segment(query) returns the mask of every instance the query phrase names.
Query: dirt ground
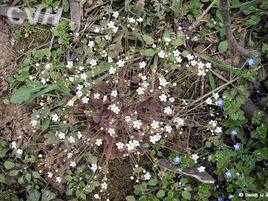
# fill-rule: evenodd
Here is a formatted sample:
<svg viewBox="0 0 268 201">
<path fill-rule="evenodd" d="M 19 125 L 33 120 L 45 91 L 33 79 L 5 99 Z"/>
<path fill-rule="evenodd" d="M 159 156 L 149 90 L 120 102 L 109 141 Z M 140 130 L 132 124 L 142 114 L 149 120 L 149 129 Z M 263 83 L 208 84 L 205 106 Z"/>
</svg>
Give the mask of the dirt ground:
<svg viewBox="0 0 268 201">
<path fill-rule="evenodd" d="M 20 139 L 17 141 L 17 145 L 20 145 L 25 138 L 25 136 L 29 136 L 31 133 L 31 127 L 29 126 L 30 120 L 30 111 L 28 107 L 24 106 L 19 106 L 9 103 L 9 98 L 11 93 L 11 89 L 10 89 L 7 81 L 8 77 L 16 72 L 15 63 L 15 54 L 13 50 L 11 38 L 11 32 L 8 26 L 4 21 L 0 19 L 0 136 L 4 138 L 10 142 L 16 139 Z"/>
</svg>

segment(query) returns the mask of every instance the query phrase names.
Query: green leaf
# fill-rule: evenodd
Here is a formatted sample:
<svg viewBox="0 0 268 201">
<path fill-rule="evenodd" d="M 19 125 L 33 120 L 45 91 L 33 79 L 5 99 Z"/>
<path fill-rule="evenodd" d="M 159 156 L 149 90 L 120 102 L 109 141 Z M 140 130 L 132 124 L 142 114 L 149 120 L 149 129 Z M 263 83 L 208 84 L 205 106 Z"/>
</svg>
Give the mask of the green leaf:
<svg viewBox="0 0 268 201">
<path fill-rule="evenodd" d="M 16 176 L 18 174 L 19 170 L 12 170 L 7 174 L 10 176 Z"/>
<path fill-rule="evenodd" d="M 38 172 L 34 171 L 33 170 L 32 175 L 35 179 L 36 177 L 36 179 L 41 178 L 40 174 Z"/>
<path fill-rule="evenodd" d="M 165 191 L 163 190 L 159 190 L 156 195 L 158 198 L 163 198 L 165 195 Z"/>
<path fill-rule="evenodd" d="M 228 44 L 226 40 L 225 41 L 221 41 L 218 46 L 218 50 L 221 54 L 222 53 L 226 52 L 228 48 Z"/>
<path fill-rule="evenodd" d="M 134 196 L 127 196 L 126 199 L 126 201 L 136 201 L 136 200 Z"/>
<path fill-rule="evenodd" d="M 179 45 L 180 46 L 184 44 L 184 40 L 180 39 L 182 38 L 177 38 L 174 42 L 173 44 L 176 49 Z"/>
<path fill-rule="evenodd" d="M 147 45 L 152 45 L 154 43 L 154 39 L 148 35 L 144 34 L 143 36 L 142 34 L 142 39 L 144 40 Z"/>
<path fill-rule="evenodd" d="M 158 180 L 156 179 L 151 179 L 147 184 L 150 186 L 156 186 L 158 184 Z"/>
<path fill-rule="evenodd" d="M 69 4 L 68 0 L 63 0 L 62 3 L 63 11 L 66 12 L 69 10 Z"/>
<path fill-rule="evenodd" d="M 209 72 L 209 82 L 212 90 L 216 89 L 216 85 L 215 80 L 211 72 Z"/>
<path fill-rule="evenodd" d="M 148 49 L 144 51 L 144 56 L 149 56 L 150 57 L 154 56 L 155 52 L 153 49 Z"/>
<path fill-rule="evenodd" d="M 15 167 L 15 163 L 14 163 L 10 161 L 5 161 L 4 163 L 4 167 L 7 169 L 11 169 Z"/>
<path fill-rule="evenodd" d="M 15 90 L 10 100 L 11 102 L 16 104 L 20 104 L 27 101 L 31 99 L 33 94 L 38 91 L 42 88 L 43 88 L 43 86 L 35 87 L 29 87 L 25 86 L 20 88 L 16 90 Z"/>
<path fill-rule="evenodd" d="M 188 192 L 190 191 L 182 191 L 182 197 L 186 199 L 190 200 L 191 196 L 192 195 Z"/>
<path fill-rule="evenodd" d="M 41 201 L 50 201 L 55 199 L 56 197 L 55 193 L 52 192 L 48 190 L 44 190 L 43 188 L 42 192 L 42 196 Z"/>
<path fill-rule="evenodd" d="M 0 174 L 0 183 L 5 183 L 5 176 L 2 174 Z"/>
</svg>

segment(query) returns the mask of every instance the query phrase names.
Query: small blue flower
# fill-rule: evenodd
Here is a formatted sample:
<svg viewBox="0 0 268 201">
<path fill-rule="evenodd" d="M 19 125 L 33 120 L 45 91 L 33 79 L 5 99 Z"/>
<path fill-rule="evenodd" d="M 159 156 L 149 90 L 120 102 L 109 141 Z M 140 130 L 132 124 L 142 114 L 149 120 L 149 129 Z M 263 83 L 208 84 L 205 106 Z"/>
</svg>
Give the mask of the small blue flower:
<svg viewBox="0 0 268 201">
<path fill-rule="evenodd" d="M 220 97 L 217 101 L 217 106 L 222 107 L 224 104 L 224 100 L 221 98 Z"/>
<path fill-rule="evenodd" d="M 231 171 L 227 171 L 225 174 L 225 177 L 228 179 L 232 179 L 233 177 L 233 173 Z"/>
<path fill-rule="evenodd" d="M 177 156 L 173 158 L 173 162 L 175 165 L 179 165 L 181 162 L 181 158 L 178 156 Z"/>
<path fill-rule="evenodd" d="M 255 59 L 251 57 L 250 57 L 245 61 L 249 64 L 247 65 L 251 65 L 255 64 Z"/>
<path fill-rule="evenodd" d="M 232 200 L 232 199 L 234 196 L 230 194 L 229 196 L 228 194 L 228 199 L 231 200 Z"/>
<path fill-rule="evenodd" d="M 238 135 L 237 130 L 233 129 L 232 131 L 231 129 L 230 135 L 233 137 L 237 135 L 237 133 Z"/>
<path fill-rule="evenodd" d="M 218 195 L 217 200 L 220 201 L 224 201 L 223 197 L 220 195 Z"/>
<path fill-rule="evenodd" d="M 234 150 L 237 151 L 239 151 L 241 148 L 241 144 L 240 143 L 236 143 L 234 146 Z"/>
</svg>

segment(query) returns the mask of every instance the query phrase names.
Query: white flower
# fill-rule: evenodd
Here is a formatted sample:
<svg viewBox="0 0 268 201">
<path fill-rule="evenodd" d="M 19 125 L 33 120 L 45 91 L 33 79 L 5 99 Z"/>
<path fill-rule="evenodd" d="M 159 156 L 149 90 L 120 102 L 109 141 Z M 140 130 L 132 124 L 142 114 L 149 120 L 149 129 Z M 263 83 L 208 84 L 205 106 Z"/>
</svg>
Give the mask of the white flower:
<svg viewBox="0 0 268 201">
<path fill-rule="evenodd" d="M 100 194 L 94 194 L 94 198 L 97 199 L 101 199 L 99 195 Z"/>
<path fill-rule="evenodd" d="M 119 12 L 118 11 L 114 11 L 112 15 L 114 18 L 118 18 L 119 14 Z"/>
<path fill-rule="evenodd" d="M 174 123 L 178 124 L 176 125 L 179 126 L 183 126 L 184 124 L 184 119 L 180 118 L 181 117 L 177 117 L 174 119 Z"/>
<path fill-rule="evenodd" d="M 159 127 L 160 122 L 158 121 L 153 120 L 152 124 L 151 122 L 151 127 L 154 129 L 158 129 Z"/>
<path fill-rule="evenodd" d="M 112 98 L 113 97 L 117 97 L 118 93 L 117 90 L 113 90 L 111 93 Z"/>
<path fill-rule="evenodd" d="M 73 160 L 70 164 L 71 167 L 74 168 L 77 166 L 76 162 L 74 161 Z"/>
<path fill-rule="evenodd" d="M 218 93 L 214 93 L 213 95 L 214 99 L 218 100 L 217 99 L 219 98 L 219 94 Z"/>
<path fill-rule="evenodd" d="M 146 62 L 142 61 L 144 62 L 140 62 L 139 64 L 139 68 L 141 68 L 141 69 L 146 67 Z"/>
<path fill-rule="evenodd" d="M 53 173 L 51 172 L 47 172 L 48 176 L 48 178 L 52 178 L 53 177 Z"/>
<path fill-rule="evenodd" d="M 164 108 L 164 113 L 168 115 L 171 115 L 172 114 L 172 110 L 169 106 Z"/>
<path fill-rule="evenodd" d="M 168 84 L 167 80 L 163 77 L 160 77 L 159 80 L 159 85 L 164 87 Z"/>
<path fill-rule="evenodd" d="M 175 98 L 174 97 L 170 97 L 169 100 L 172 104 L 175 100 Z"/>
<path fill-rule="evenodd" d="M 129 141 L 126 145 L 129 152 L 130 150 L 130 152 L 135 150 L 139 145 L 140 147 L 140 145 L 139 141 L 135 140 L 131 141 Z"/>
<path fill-rule="evenodd" d="M 107 132 L 111 135 L 109 136 L 114 136 L 116 134 L 116 130 L 113 128 L 109 128 Z"/>
<path fill-rule="evenodd" d="M 62 179 L 60 177 L 56 177 L 56 181 L 57 183 L 61 183 Z"/>
<path fill-rule="evenodd" d="M 103 140 L 99 138 L 100 139 L 97 139 L 95 143 L 97 146 L 101 146 L 103 142 Z"/>
<path fill-rule="evenodd" d="M 107 27 L 111 29 L 115 27 L 113 26 L 115 26 L 113 21 L 111 21 L 107 23 Z"/>
<path fill-rule="evenodd" d="M 169 37 L 164 37 L 164 41 L 169 43 L 171 40 L 171 38 Z"/>
<path fill-rule="evenodd" d="M 100 28 L 96 27 L 95 27 L 94 31 L 95 33 L 99 33 L 100 32 Z"/>
<path fill-rule="evenodd" d="M 93 41 L 89 41 L 88 45 L 90 48 L 94 47 L 95 42 Z"/>
<path fill-rule="evenodd" d="M 118 30 L 118 27 L 114 26 L 112 29 L 112 30 L 115 34 Z"/>
<path fill-rule="evenodd" d="M 83 73 L 79 76 L 81 76 L 81 79 L 86 80 L 87 78 L 87 74 L 85 73 Z"/>
<path fill-rule="evenodd" d="M 131 117 L 129 116 L 125 116 L 125 120 L 128 124 L 131 120 Z"/>
<path fill-rule="evenodd" d="M 176 60 L 179 64 L 182 60 L 182 59 L 179 55 L 177 58 L 176 56 Z"/>
<path fill-rule="evenodd" d="M 11 144 L 11 148 L 16 149 L 17 147 L 17 145 L 15 141 L 14 140 Z"/>
<path fill-rule="evenodd" d="M 111 74 L 111 75 L 116 73 L 116 68 L 112 67 L 109 69 L 109 74 Z"/>
<path fill-rule="evenodd" d="M 41 81 L 40 81 L 43 85 L 46 84 L 46 79 L 45 78 L 41 78 Z"/>
<path fill-rule="evenodd" d="M 206 101 L 207 104 L 210 105 L 212 104 L 212 99 L 211 98 L 207 98 Z"/>
<path fill-rule="evenodd" d="M 159 57 L 161 58 L 165 58 L 166 54 L 165 51 L 161 50 L 158 54 Z"/>
<path fill-rule="evenodd" d="M 145 90 L 143 87 L 139 87 L 136 91 L 137 91 L 138 95 L 143 95 Z"/>
<path fill-rule="evenodd" d="M 67 104 L 67 106 L 71 107 L 74 106 L 74 101 L 73 100 L 69 100 Z"/>
<path fill-rule="evenodd" d="M 83 96 L 83 92 L 79 90 L 79 92 L 78 90 L 76 94 L 79 98 Z"/>
<path fill-rule="evenodd" d="M 70 143 L 75 143 L 75 138 L 71 136 L 70 136 L 68 140 Z"/>
<path fill-rule="evenodd" d="M 137 120 L 133 122 L 133 127 L 136 129 L 140 129 L 142 125 L 142 124 L 141 120 Z"/>
<path fill-rule="evenodd" d="M 102 189 L 106 190 L 108 185 L 106 184 L 108 183 L 104 182 L 101 184 L 101 189 Z"/>
<path fill-rule="evenodd" d="M 210 69 L 211 67 L 211 63 L 206 63 L 206 68 Z"/>
<path fill-rule="evenodd" d="M 119 114 L 120 110 L 118 106 L 115 104 L 113 104 L 109 106 L 109 109 L 115 113 L 115 114 Z"/>
<path fill-rule="evenodd" d="M 34 127 L 37 125 L 37 121 L 36 120 L 32 120 L 31 122 L 31 126 Z"/>
<path fill-rule="evenodd" d="M 61 140 L 65 139 L 65 133 L 61 132 L 59 133 L 59 137 Z"/>
<path fill-rule="evenodd" d="M 52 117 L 52 121 L 54 121 L 55 122 L 59 120 L 59 118 L 57 114 L 53 114 Z"/>
<path fill-rule="evenodd" d="M 189 60 L 191 60 L 195 57 L 193 55 L 189 54 L 188 53 L 187 58 Z"/>
<path fill-rule="evenodd" d="M 175 57 L 179 57 L 181 53 L 179 50 L 175 50 L 174 49 L 173 54 Z"/>
<path fill-rule="evenodd" d="M 116 145 L 118 150 L 122 150 L 124 148 L 124 144 L 121 142 L 120 142 L 116 143 Z"/>
<path fill-rule="evenodd" d="M 81 139 L 82 137 L 82 135 L 80 131 L 79 130 L 77 135 L 78 139 Z"/>
<path fill-rule="evenodd" d="M 205 167 L 204 166 L 200 166 L 198 169 L 198 170 L 200 173 L 205 172 Z"/>
<path fill-rule="evenodd" d="M 93 95 L 94 99 L 99 99 L 100 98 L 100 94 L 98 93 L 96 93 Z"/>
<path fill-rule="evenodd" d="M 216 126 L 215 132 L 217 133 L 221 133 L 222 131 L 222 127 L 218 126 L 217 128 Z"/>
<path fill-rule="evenodd" d="M 145 181 L 146 180 L 150 180 L 151 176 L 149 172 L 147 172 L 144 176 Z"/>
<path fill-rule="evenodd" d="M 22 149 L 17 149 L 16 153 L 19 155 L 21 155 L 23 153 Z"/>
<path fill-rule="evenodd" d="M 89 102 L 89 98 L 87 97 L 83 97 L 82 99 L 82 103 L 87 104 Z"/>
<path fill-rule="evenodd" d="M 131 23 L 135 23 L 136 20 L 132 17 L 131 17 L 127 19 L 129 20 L 128 21 Z"/>
<path fill-rule="evenodd" d="M 210 120 L 209 123 L 213 128 L 217 126 L 218 122 L 215 120 Z"/>
<path fill-rule="evenodd" d="M 143 20 L 142 16 L 141 18 L 140 16 L 137 20 L 138 22 L 142 22 Z"/>
<path fill-rule="evenodd" d="M 90 62 L 90 65 L 93 67 L 97 65 L 97 60 L 96 59 L 92 59 Z"/>
<path fill-rule="evenodd" d="M 67 155 L 67 158 L 72 158 L 73 154 L 74 153 L 69 152 Z"/>
<path fill-rule="evenodd" d="M 159 97 L 160 101 L 162 102 L 166 102 L 167 100 L 167 96 L 165 94 L 161 94 Z"/>
<path fill-rule="evenodd" d="M 197 154 L 192 154 L 191 157 L 195 162 L 196 164 L 199 157 Z"/>
<path fill-rule="evenodd" d="M 154 144 L 160 140 L 161 138 L 161 136 L 158 132 L 157 134 L 149 137 L 150 138 L 150 142 L 153 144 Z"/>
<path fill-rule="evenodd" d="M 173 132 L 172 131 L 172 127 L 170 125 L 166 125 L 165 127 L 165 131 L 169 133 Z"/>
<path fill-rule="evenodd" d="M 67 63 L 66 67 L 70 69 L 73 67 L 73 61 L 67 61 Z"/>
<path fill-rule="evenodd" d="M 113 60 L 109 55 L 108 57 L 108 61 L 109 63 L 113 62 Z"/>
<path fill-rule="evenodd" d="M 123 60 L 119 60 L 116 64 L 120 67 L 123 67 L 125 63 Z"/>
<path fill-rule="evenodd" d="M 94 172 L 96 172 L 97 168 L 98 170 L 97 164 L 92 164 L 90 169 Z"/>
</svg>

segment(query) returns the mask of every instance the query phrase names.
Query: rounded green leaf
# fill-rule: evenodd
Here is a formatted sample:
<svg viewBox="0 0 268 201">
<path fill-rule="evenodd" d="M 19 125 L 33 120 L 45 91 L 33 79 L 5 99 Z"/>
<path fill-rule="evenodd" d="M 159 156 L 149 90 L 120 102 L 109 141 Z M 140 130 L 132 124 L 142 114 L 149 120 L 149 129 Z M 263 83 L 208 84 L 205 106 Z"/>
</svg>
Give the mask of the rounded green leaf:
<svg viewBox="0 0 268 201">
<path fill-rule="evenodd" d="M 4 166 L 6 169 L 11 169 L 15 167 L 15 163 L 14 163 L 10 161 L 5 161 Z"/>
<path fill-rule="evenodd" d="M 226 52 L 228 48 L 228 44 L 226 40 L 225 41 L 221 41 L 218 46 L 218 50 L 221 54 L 222 53 Z"/>
</svg>

